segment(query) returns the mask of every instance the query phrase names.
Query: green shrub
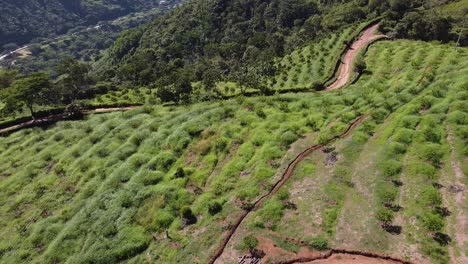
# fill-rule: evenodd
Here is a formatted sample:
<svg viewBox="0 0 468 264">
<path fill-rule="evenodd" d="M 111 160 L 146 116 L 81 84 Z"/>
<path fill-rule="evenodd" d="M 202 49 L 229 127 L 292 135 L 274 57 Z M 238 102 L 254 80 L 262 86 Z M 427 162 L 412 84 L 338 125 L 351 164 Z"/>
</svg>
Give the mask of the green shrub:
<svg viewBox="0 0 468 264">
<path fill-rule="evenodd" d="M 280 139 L 284 146 L 288 146 L 293 143 L 298 139 L 298 136 L 293 132 L 289 130 L 288 130 L 281 135 Z"/>
<path fill-rule="evenodd" d="M 468 114 L 465 113 L 458 110 L 456 111 L 454 111 L 449 114 L 448 117 L 449 122 L 454 123 L 452 124 L 464 125 L 468 123 Z"/>
<path fill-rule="evenodd" d="M 153 185 L 155 185 L 161 182 L 164 178 L 164 173 L 159 171 L 150 171 L 145 169 L 140 172 L 137 178 L 138 180 L 146 186 Z"/>
<path fill-rule="evenodd" d="M 412 143 L 413 138 L 413 134 L 414 134 L 413 130 L 405 128 L 401 128 L 397 130 L 394 135 L 393 138 L 396 142 L 402 143 L 408 145 Z"/>
<path fill-rule="evenodd" d="M 441 231 L 444 226 L 444 220 L 439 214 L 435 214 L 430 212 L 424 212 L 420 217 L 420 219 L 424 227 L 425 228 L 430 231 L 435 232 Z"/>
<path fill-rule="evenodd" d="M 117 238 L 119 242 L 114 244 L 112 251 L 118 260 L 123 260 L 128 259 L 144 251 L 147 247 L 150 241 L 150 237 L 145 234 L 143 228 L 139 227 L 124 227 L 118 234 Z"/>
<path fill-rule="evenodd" d="M 155 170 L 159 170 L 167 172 L 172 164 L 175 162 L 175 157 L 172 152 L 165 151 L 157 155 L 153 160 L 149 162 L 149 165 L 150 169 Z"/>
<path fill-rule="evenodd" d="M 423 189 L 421 193 L 421 198 L 417 200 L 422 203 L 424 206 L 428 207 L 433 207 L 440 206 L 442 203 L 442 198 L 439 192 L 436 188 L 432 186 L 428 186 Z"/>
<path fill-rule="evenodd" d="M 327 239 L 326 238 L 322 236 L 318 236 L 318 237 L 311 238 L 307 238 L 306 240 L 309 244 L 312 249 L 319 250 L 321 251 L 330 249 L 329 243 Z"/>
<path fill-rule="evenodd" d="M 259 242 L 257 238 L 253 235 L 251 234 L 243 238 L 240 247 L 241 249 L 246 250 L 252 251 L 253 250 L 258 246 Z"/>
<path fill-rule="evenodd" d="M 430 143 L 423 146 L 421 153 L 422 157 L 427 161 L 432 163 L 435 167 L 440 167 L 444 153 L 441 145 L 432 143 Z"/>
<path fill-rule="evenodd" d="M 427 127 L 421 131 L 424 136 L 425 141 L 431 142 L 434 143 L 440 143 L 441 138 L 441 134 L 436 127 Z"/>
<path fill-rule="evenodd" d="M 420 117 L 412 115 L 409 115 L 404 117 L 401 122 L 401 126 L 405 128 L 412 129 L 416 128 L 420 121 Z"/>
<path fill-rule="evenodd" d="M 383 122 L 389 113 L 384 109 L 380 108 L 378 109 L 373 111 L 371 114 L 372 119 L 374 119 L 376 123 L 380 124 L 381 123 Z"/>
<path fill-rule="evenodd" d="M 376 217 L 378 221 L 385 223 L 390 223 L 392 222 L 394 217 L 394 213 L 391 209 L 381 206 L 380 205 L 376 213 Z"/>
<path fill-rule="evenodd" d="M 265 119 L 267 116 L 263 110 L 264 109 L 258 108 L 257 108 L 255 112 L 256 112 L 257 116 L 263 119 Z"/>
<path fill-rule="evenodd" d="M 377 189 L 377 196 L 379 200 L 383 203 L 391 203 L 395 200 L 398 195 L 398 189 L 393 186 L 392 184 L 388 183 L 382 183 Z"/>
<path fill-rule="evenodd" d="M 396 142 L 391 142 L 390 144 L 389 142 L 387 149 L 388 147 L 389 156 L 400 155 L 406 153 L 406 147 L 404 144 Z"/>
<path fill-rule="evenodd" d="M 402 167 L 401 162 L 394 160 L 386 160 L 382 165 L 382 172 L 385 178 L 391 179 L 392 177 L 397 175 L 401 173 L 402 169 Z"/>
<path fill-rule="evenodd" d="M 154 217 L 153 224 L 154 230 L 159 232 L 164 230 L 170 227 L 170 226 L 174 220 L 174 216 L 169 212 L 165 210 L 159 210 L 155 216 Z"/>
</svg>

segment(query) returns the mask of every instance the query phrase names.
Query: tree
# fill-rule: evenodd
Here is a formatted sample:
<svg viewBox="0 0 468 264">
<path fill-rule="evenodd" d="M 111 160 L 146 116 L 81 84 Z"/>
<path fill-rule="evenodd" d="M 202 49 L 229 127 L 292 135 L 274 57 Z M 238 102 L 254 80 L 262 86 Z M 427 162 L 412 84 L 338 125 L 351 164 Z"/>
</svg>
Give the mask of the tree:
<svg viewBox="0 0 468 264">
<path fill-rule="evenodd" d="M 3 89 L 10 87 L 15 80 L 18 76 L 18 72 L 13 70 L 1 70 L 0 68 L 0 90 Z"/>
<path fill-rule="evenodd" d="M 62 89 L 63 102 L 68 103 L 72 103 L 82 95 L 87 93 L 90 89 L 92 83 L 92 79 L 89 75 L 91 68 L 88 64 L 82 63 L 74 59 L 70 58 L 66 58 L 58 65 L 57 70 L 58 74 L 60 75 L 59 79 L 59 83 Z"/>
<path fill-rule="evenodd" d="M 251 252 L 258 246 L 259 242 L 257 238 L 253 235 L 249 235 L 245 237 L 244 237 L 242 241 L 242 248 L 245 249 L 249 250 Z"/>
<path fill-rule="evenodd" d="M 32 117 L 35 118 L 34 105 L 44 105 L 51 102 L 53 97 L 53 91 L 51 90 L 52 86 L 51 87 L 50 79 L 48 75 L 44 73 L 33 73 L 26 77 L 17 80 L 13 82 L 12 86 L 4 90 L 0 95 L 2 99 L 6 104 L 9 111 L 14 111 L 23 106 L 26 106 L 30 111 Z"/>
</svg>

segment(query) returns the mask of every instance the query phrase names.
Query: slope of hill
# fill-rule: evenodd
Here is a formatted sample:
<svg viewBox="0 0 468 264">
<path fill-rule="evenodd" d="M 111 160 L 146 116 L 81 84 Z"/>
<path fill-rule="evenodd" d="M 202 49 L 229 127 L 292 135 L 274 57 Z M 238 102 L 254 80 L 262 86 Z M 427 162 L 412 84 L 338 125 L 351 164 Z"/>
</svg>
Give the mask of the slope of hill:
<svg viewBox="0 0 468 264">
<path fill-rule="evenodd" d="M 453 134 L 450 140 L 466 143 L 466 80 L 468 51 L 464 48 L 455 51 L 451 46 L 407 41 L 381 43 L 372 48 L 366 60 L 372 70 L 356 84 L 343 90 L 317 94 L 280 95 L 271 97 L 248 98 L 180 107 L 146 107 L 121 114 L 117 113 L 90 116 L 86 121 L 61 122 L 48 129 L 27 129 L 0 139 L 2 172 L 0 184 L 3 216 L 0 225 L 2 240 L 0 246 L 1 262 L 66 262 L 105 263 L 126 260 L 133 263 L 150 262 L 206 262 L 217 247 L 235 219 L 278 180 L 287 163 L 302 149 L 314 142 L 327 143 L 332 136 L 343 132 L 358 116 L 371 116 L 351 133 L 351 137 L 333 144 L 339 161 L 333 165 L 323 166 L 323 153 L 312 154 L 312 163 L 305 161 L 289 184 L 250 217 L 243 232 L 237 232 L 223 259 L 229 264 L 238 253 L 228 253 L 239 245 L 241 238 L 252 232 L 261 238 L 273 232 L 284 232 L 299 239 L 321 237 L 330 245 L 387 252 L 402 257 L 430 259 L 436 263 L 448 263 L 450 252 L 464 252 L 455 234 L 459 215 L 466 215 L 466 209 L 452 197 L 450 184 L 454 184 L 451 163 L 447 161 L 450 145 L 461 163 L 465 159 L 467 151 L 449 143 L 444 127 L 450 127 Z M 382 220 L 389 225 L 402 227 L 401 235 L 388 235 L 379 224 Z M 349 223 L 357 228 L 346 229 L 342 219 L 348 219 L 347 214 L 358 214 L 364 216 Z M 449 235 L 455 242 L 448 245 L 442 243 L 436 233 Z M 404 208 L 395 212 L 386 207 L 384 202 Z M 288 244 L 278 242 L 277 246 L 290 250 Z M 435 183 L 442 183 L 445 187 L 437 190 Z M 453 214 L 443 215 L 445 206 Z M 360 195 L 364 195 L 366 203 L 360 204 Z M 361 163 L 377 167 L 368 170 Z M 366 153 L 376 153 L 376 157 L 366 157 Z M 402 182 L 403 186 L 395 185 L 391 181 Z M 308 136 L 291 145 L 304 135 Z"/>
<path fill-rule="evenodd" d="M 147 101 L 147 105 L 118 112 L 86 115 L 81 120 L 65 121 L 20 130 L 0 137 L 0 263 L 239 263 L 239 257 L 265 262 L 292 263 L 319 260 L 323 263 L 460 263 L 467 263 L 468 242 L 466 193 L 468 166 L 468 48 L 454 46 L 451 20 L 432 11 L 434 2 L 447 12 L 465 1 L 402 1 L 204 0 L 191 2 L 147 26 L 124 32 L 105 56 L 94 66 L 102 79 L 115 81 L 109 85 L 135 85 L 138 89 L 122 89 L 97 98 L 96 102 L 114 101 L 120 97 Z M 355 70 L 359 77 L 339 89 L 304 93 L 273 93 L 268 89 L 257 92 L 261 85 L 275 85 L 276 91 L 296 85 L 306 87 L 315 80 L 321 84 L 343 47 L 357 47 L 344 42 L 372 17 L 383 15 L 380 29 L 395 38 L 405 37 L 410 39 L 387 39 L 373 44 L 353 62 L 346 60 L 343 69 Z M 35 79 L 49 88 L 37 95 L 42 96 L 60 92 L 44 74 L 23 77 L 15 72 L 4 71 L 0 84 L 8 99 L 7 109 L 22 104 L 33 108 Z M 214 89 L 220 82 L 243 91 L 253 88 L 256 92 L 223 100 L 212 100 L 200 91 Z M 69 71 L 62 76 L 65 91 L 69 84 L 89 86 L 88 78 L 76 83 Z M 72 61 L 71 65 L 88 77 L 88 65 Z M 361 39 L 370 39 L 376 24 Z M 171 96 L 172 104 L 156 104 Z M 317 55 L 317 63 L 309 57 Z M 356 49 L 346 53 L 356 55 Z"/>
<path fill-rule="evenodd" d="M 111 20 L 124 15 L 137 11 L 147 10 L 158 6 L 160 1 L 148 0 L 129 1 L 107 0 L 79 0 L 75 1 L 61 0 L 42 1 L 34 0 L 4 0 L 0 2 L 0 47 L 5 44 L 12 43 L 19 45 L 29 42 L 32 38 L 45 37 L 66 33 L 70 29 L 80 26 L 84 26 L 96 23 L 100 21 Z"/>
</svg>

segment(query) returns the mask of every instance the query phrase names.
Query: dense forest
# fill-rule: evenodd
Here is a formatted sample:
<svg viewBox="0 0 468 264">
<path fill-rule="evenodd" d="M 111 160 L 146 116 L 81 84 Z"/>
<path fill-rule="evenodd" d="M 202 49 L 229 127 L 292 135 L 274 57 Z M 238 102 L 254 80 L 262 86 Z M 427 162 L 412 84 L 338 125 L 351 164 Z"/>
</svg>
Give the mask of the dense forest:
<svg viewBox="0 0 468 264">
<path fill-rule="evenodd" d="M 46 1 L 34 0 L 2 0 L 0 3 L 0 52 L 2 49 L 13 49 L 18 45 L 24 44 L 35 38 L 52 36 L 58 34 L 62 34 L 73 28 L 80 26 L 93 24 L 105 20 L 111 20 L 129 13 L 153 8 L 159 6 L 159 1 L 151 0 L 53 0 Z"/>
</svg>

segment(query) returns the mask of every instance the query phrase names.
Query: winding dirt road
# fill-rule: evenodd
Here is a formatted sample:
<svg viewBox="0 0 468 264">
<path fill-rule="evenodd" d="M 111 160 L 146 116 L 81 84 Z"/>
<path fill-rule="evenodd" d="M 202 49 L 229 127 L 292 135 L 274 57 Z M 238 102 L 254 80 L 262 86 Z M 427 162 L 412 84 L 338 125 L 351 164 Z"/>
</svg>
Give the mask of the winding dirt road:
<svg viewBox="0 0 468 264">
<path fill-rule="evenodd" d="M 325 91 L 329 91 L 337 89 L 342 87 L 349 82 L 352 75 L 353 69 L 353 62 L 356 57 L 360 51 L 373 41 L 377 39 L 383 38 L 386 36 L 379 34 L 375 34 L 375 32 L 378 28 L 379 24 L 376 24 L 366 29 L 358 40 L 354 42 L 350 49 L 346 53 L 342 60 L 338 71 L 338 75 L 335 82 L 326 88 Z"/>
</svg>

